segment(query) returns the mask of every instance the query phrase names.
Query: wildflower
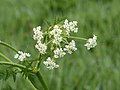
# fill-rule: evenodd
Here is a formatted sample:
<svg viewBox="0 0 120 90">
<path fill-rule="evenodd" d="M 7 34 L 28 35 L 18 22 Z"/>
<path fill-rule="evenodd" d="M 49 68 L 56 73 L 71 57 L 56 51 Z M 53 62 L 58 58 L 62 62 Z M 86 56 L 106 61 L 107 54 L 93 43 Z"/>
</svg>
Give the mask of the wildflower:
<svg viewBox="0 0 120 90">
<path fill-rule="evenodd" d="M 47 49 L 47 46 L 46 45 L 41 43 L 40 41 L 39 43 L 35 45 L 35 48 L 39 50 L 38 51 L 42 54 L 45 54 Z"/>
<path fill-rule="evenodd" d="M 46 61 L 43 62 L 43 64 L 45 64 L 49 70 L 53 70 L 54 68 L 58 68 L 60 66 L 58 65 L 53 61 L 52 61 L 50 57 L 48 57 Z"/>
<path fill-rule="evenodd" d="M 62 31 L 58 26 L 59 25 L 55 25 L 53 28 L 52 32 L 51 30 L 50 33 L 51 35 L 56 36 L 56 35 L 59 36 L 61 35 Z"/>
<path fill-rule="evenodd" d="M 54 56 L 55 58 L 59 58 L 63 57 L 66 53 L 62 50 L 62 48 L 59 49 L 58 47 L 55 51 L 54 49 Z"/>
<path fill-rule="evenodd" d="M 33 28 L 34 36 L 33 34 L 33 39 L 36 40 L 41 41 L 41 40 L 43 37 L 43 32 L 41 30 L 41 26 L 36 27 L 38 28 Z"/>
<path fill-rule="evenodd" d="M 90 49 L 95 47 L 97 44 L 96 39 L 97 41 L 97 36 L 95 35 L 93 35 L 93 38 L 89 38 L 87 41 L 87 43 L 83 46 L 86 46 L 89 51 Z"/>
<path fill-rule="evenodd" d="M 75 41 L 73 40 L 67 45 L 65 45 L 64 51 L 66 51 L 70 54 L 72 54 L 72 51 L 76 51 L 77 49 L 75 43 Z"/>
<path fill-rule="evenodd" d="M 52 42 L 55 44 L 60 44 L 61 40 L 62 42 L 62 36 L 61 38 L 62 30 L 57 26 L 59 25 L 55 25 L 52 31 L 50 31 L 50 35 L 53 35 L 54 38 Z"/>
<path fill-rule="evenodd" d="M 69 35 L 71 31 L 72 32 L 77 33 L 78 31 L 77 25 L 77 21 L 69 22 L 68 22 L 67 18 L 64 22 L 63 28 L 67 29 L 66 30 L 66 34 Z"/>
<path fill-rule="evenodd" d="M 18 51 L 18 53 L 14 55 L 14 58 L 19 59 L 21 61 L 22 61 L 26 58 L 32 56 L 28 53 L 25 53 L 21 51 Z"/>
<path fill-rule="evenodd" d="M 57 45 L 60 44 L 61 40 L 62 42 L 62 37 L 56 36 L 55 37 L 52 42 Z"/>
</svg>

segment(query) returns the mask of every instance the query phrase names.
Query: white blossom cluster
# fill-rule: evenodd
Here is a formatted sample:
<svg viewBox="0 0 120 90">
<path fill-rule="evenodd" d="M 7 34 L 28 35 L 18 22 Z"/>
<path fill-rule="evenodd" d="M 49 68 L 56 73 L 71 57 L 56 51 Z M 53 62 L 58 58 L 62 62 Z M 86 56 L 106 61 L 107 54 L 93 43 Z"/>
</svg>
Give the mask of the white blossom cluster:
<svg viewBox="0 0 120 90">
<path fill-rule="evenodd" d="M 77 49 L 75 43 L 75 41 L 73 40 L 67 45 L 65 45 L 64 51 L 66 51 L 70 54 L 72 54 L 72 51 L 76 51 Z"/>
<path fill-rule="evenodd" d="M 21 60 L 19 61 L 24 61 L 24 59 L 31 56 L 29 53 L 21 52 L 23 51 L 18 51 L 17 55 L 16 53 L 14 57 L 15 58 Z"/>
<path fill-rule="evenodd" d="M 67 53 L 70 54 L 74 53 L 72 52 L 77 50 L 75 41 L 73 40 L 72 39 L 69 43 L 68 41 L 70 41 L 67 39 L 72 38 L 85 40 L 87 39 L 71 36 L 70 35 L 71 32 L 77 33 L 78 32 L 77 21 L 70 21 L 70 22 L 66 19 L 62 25 L 60 24 L 54 25 L 53 27 L 51 26 L 48 30 L 44 32 L 43 30 L 42 32 L 41 26 L 39 26 L 35 28 L 33 28 L 33 39 L 36 40 L 36 44 L 35 47 L 39 52 L 41 55 L 42 58 L 42 54 L 44 57 L 43 53 L 44 54 L 48 57 L 43 63 L 49 70 L 53 70 L 54 68 L 58 68 L 59 66 L 55 61 L 55 59 L 61 58 L 65 56 Z M 95 35 L 93 35 L 93 38 L 89 38 L 87 41 L 87 43 L 83 46 L 86 46 L 88 50 L 89 50 L 97 45 L 97 36 Z M 14 58 L 21 60 L 19 61 L 24 61 L 24 59 L 27 59 L 25 58 L 32 56 L 28 53 L 22 52 L 23 51 L 18 51 L 18 53 L 14 55 Z M 46 52 L 47 51 L 49 52 Z"/>
<path fill-rule="evenodd" d="M 58 47 L 55 51 L 54 49 L 54 56 L 55 58 L 59 58 L 63 57 L 66 53 L 62 50 L 62 48 L 59 49 Z"/>
<path fill-rule="evenodd" d="M 89 51 L 90 49 L 95 47 L 97 44 L 96 39 L 97 41 L 97 36 L 95 35 L 93 35 L 93 38 L 89 38 L 87 41 L 87 43 L 83 46 L 86 46 Z"/>
<path fill-rule="evenodd" d="M 47 49 L 47 46 L 43 43 L 42 42 L 42 38 L 44 38 L 43 33 L 41 30 L 41 26 L 37 26 L 39 27 L 33 28 L 34 35 L 33 36 L 34 41 L 35 40 L 37 40 L 37 44 L 35 46 L 36 50 L 37 48 L 38 50 L 41 54 L 45 54 Z"/>
<path fill-rule="evenodd" d="M 63 28 L 67 29 L 66 30 L 66 34 L 69 35 L 71 31 L 72 32 L 77 33 L 78 31 L 77 25 L 77 21 L 74 21 L 70 22 L 66 19 L 64 22 Z"/>
<path fill-rule="evenodd" d="M 50 35 L 53 35 L 54 38 L 52 42 L 55 44 L 60 44 L 61 40 L 62 42 L 62 36 L 61 38 L 62 30 L 58 27 L 60 26 L 56 25 L 54 26 L 52 31 L 50 31 Z"/>
<path fill-rule="evenodd" d="M 77 22 L 75 21 L 71 22 L 67 22 L 67 20 L 65 20 L 64 24 L 66 25 L 62 25 L 67 29 L 63 29 L 63 27 L 58 26 L 60 25 L 55 25 L 51 31 L 47 33 L 51 34 L 49 35 L 53 37 L 50 38 L 52 39 L 52 43 L 56 45 L 61 46 L 61 43 L 64 37 L 65 36 L 62 36 L 66 34 L 67 36 L 68 34 L 67 35 L 66 32 L 70 32 L 68 33 L 73 32 L 77 32 L 78 28 L 76 28 L 77 24 Z M 53 52 L 54 54 L 54 58 L 61 58 L 65 56 L 67 52 L 68 53 L 71 54 L 72 52 L 77 50 L 75 43 L 75 42 L 73 39 L 71 42 L 67 44 L 65 42 L 66 45 L 63 46 L 58 48 L 59 47 L 54 48 Z M 52 60 L 51 59 L 49 56 L 47 60 L 43 62 L 47 67 L 48 68 L 51 70 L 51 69 L 56 68 L 56 65 L 59 66 Z M 37 45 L 36 49 L 38 47 Z M 64 33 L 65 31 L 65 34 L 62 33 Z M 41 51 L 40 48 L 39 50 Z"/>
<path fill-rule="evenodd" d="M 43 62 L 47 67 L 50 71 L 51 70 L 55 68 L 58 68 L 60 66 L 58 65 L 52 60 L 51 59 L 49 56 L 46 61 Z"/>
<path fill-rule="evenodd" d="M 47 49 L 47 46 L 46 45 L 41 43 L 40 41 L 39 43 L 35 45 L 35 48 L 39 50 L 38 51 L 42 54 L 45 54 Z"/>
<path fill-rule="evenodd" d="M 34 36 L 33 34 L 33 39 L 36 40 L 41 41 L 42 37 L 43 39 L 43 34 L 41 30 L 41 26 L 36 27 L 38 28 L 33 28 Z"/>
<path fill-rule="evenodd" d="M 46 56 L 49 56 L 46 61 L 43 62 L 44 65 L 50 70 L 55 69 L 53 68 L 58 68 L 59 66 L 59 65 L 55 63 L 55 59 L 61 58 L 65 56 L 67 53 L 70 54 L 74 53 L 72 52 L 77 50 L 76 45 L 74 40 L 71 40 L 69 43 L 68 40 L 70 37 L 73 38 L 75 37 L 70 36 L 71 32 L 76 33 L 78 32 L 77 21 L 69 21 L 66 19 L 63 24 L 59 24 L 52 26 L 46 31 L 45 32 L 41 30 L 41 26 L 39 26 L 35 28 L 33 28 L 34 36 L 33 34 L 33 39 L 37 41 L 37 45 L 36 43 L 35 47 L 40 53 L 41 54 L 46 54 Z M 94 35 L 93 38 L 90 38 L 88 39 L 86 44 L 85 45 L 89 51 L 90 47 L 91 48 L 95 47 L 97 44 L 96 39 L 97 41 L 97 36 Z M 46 51 L 47 49 L 49 53 L 51 53 L 52 54 L 48 54 Z M 48 45 L 50 46 L 47 46 Z M 50 49 L 50 52 L 49 51 Z"/>
</svg>

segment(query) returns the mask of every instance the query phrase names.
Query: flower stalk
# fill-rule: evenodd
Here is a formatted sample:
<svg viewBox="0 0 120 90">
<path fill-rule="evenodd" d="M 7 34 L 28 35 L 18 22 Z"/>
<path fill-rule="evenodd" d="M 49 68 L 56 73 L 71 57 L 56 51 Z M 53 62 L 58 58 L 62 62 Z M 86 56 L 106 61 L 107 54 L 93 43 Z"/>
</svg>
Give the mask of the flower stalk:
<svg viewBox="0 0 120 90">
<path fill-rule="evenodd" d="M 0 61 L 0 65 L 10 65 L 14 67 L 17 67 L 21 69 L 26 69 L 26 67 L 22 65 L 10 62 L 6 62 Z"/>
<path fill-rule="evenodd" d="M 79 37 L 70 36 L 66 36 L 66 37 L 74 39 L 85 40 L 86 41 L 88 39 Z"/>
<path fill-rule="evenodd" d="M 40 72 L 38 71 L 36 74 L 36 75 L 41 83 L 44 89 L 45 90 L 49 90 L 46 83 L 43 78 Z"/>
</svg>

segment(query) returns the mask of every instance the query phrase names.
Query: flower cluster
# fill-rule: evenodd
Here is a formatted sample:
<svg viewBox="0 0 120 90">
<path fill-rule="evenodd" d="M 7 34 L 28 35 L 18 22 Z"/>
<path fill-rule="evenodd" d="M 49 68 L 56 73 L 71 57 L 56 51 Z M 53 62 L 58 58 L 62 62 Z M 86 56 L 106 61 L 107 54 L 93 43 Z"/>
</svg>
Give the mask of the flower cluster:
<svg viewBox="0 0 120 90">
<path fill-rule="evenodd" d="M 62 36 L 61 38 L 62 30 L 58 27 L 60 26 L 56 25 L 54 26 L 52 31 L 50 31 L 50 35 L 53 35 L 54 38 L 52 42 L 55 44 L 60 44 L 61 40 L 62 42 Z"/>
<path fill-rule="evenodd" d="M 77 25 L 77 21 L 74 21 L 70 22 L 66 19 L 63 26 L 66 30 L 66 34 L 69 35 L 71 33 L 69 32 L 73 32 L 77 33 L 78 31 Z"/>
<path fill-rule="evenodd" d="M 24 61 L 24 59 L 31 56 L 29 53 L 21 52 L 23 51 L 18 51 L 17 55 L 16 53 L 14 57 L 15 58 L 21 60 L 19 61 Z"/>
<path fill-rule="evenodd" d="M 87 41 L 87 43 L 83 46 L 86 46 L 89 51 L 90 49 L 95 47 L 97 44 L 96 39 L 97 41 L 97 36 L 93 35 L 93 38 L 89 38 Z"/>
<path fill-rule="evenodd" d="M 75 43 L 75 41 L 73 39 L 67 46 L 66 44 L 64 50 L 66 51 L 70 54 L 72 54 L 72 51 L 76 51 L 77 49 Z"/>
<path fill-rule="evenodd" d="M 47 49 L 47 46 L 43 43 L 42 42 L 43 37 L 44 39 L 43 33 L 41 29 L 41 26 L 37 26 L 39 27 L 33 28 L 34 35 L 33 36 L 34 41 L 35 40 L 37 40 L 37 44 L 35 46 L 36 50 L 37 48 L 38 50 L 41 54 L 45 54 Z"/>
<path fill-rule="evenodd" d="M 62 48 L 59 49 L 58 47 L 55 51 L 54 49 L 54 58 L 59 58 L 63 57 L 66 53 L 62 50 Z"/>
<path fill-rule="evenodd" d="M 34 36 L 33 34 L 33 39 L 37 41 L 37 44 L 35 46 L 36 50 L 37 48 L 41 55 L 41 57 L 44 53 L 47 56 L 49 56 L 46 61 L 43 62 L 49 70 L 51 70 L 55 68 L 58 68 L 59 66 L 59 65 L 55 63 L 56 59 L 64 57 L 67 53 L 70 54 L 72 54 L 74 50 L 75 51 L 77 50 L 76 45 L 74 40 L 69 41 L 70 38 L 75 38 L 69 34 L 73 33 L 72 32 L 76 33 L 78 32 L 77 21 L 70 21 L 70 22 L 66 19 L 63 24 L 57 24 L 47 29 L 49 30 L 43 31 L 41 30 L 41 26 L 39 26 L 35 28 L 33 28 Z M 90 47 L 91 48 L 95 47 L 97 45 L 96 40 L 97 38 L 94 34 L 94 37 L 89 39 L 88 40 L 86 44 L 85 45 L 89 51 Z M 86 40 L 85 38 L 84 40 Z M 48 49 L 48 53 L 47 51 Z"/>
<path fill-rule="evenodd" d="M 47 46 L 46 45 L 41 43 L 40 41 L 39 43 L 35 45 L 35 48 L 39 50 L 38 51 L 42 54 L 45 54 L 47 49 Z"/>
<path fill-rule="evenodd" d="M 52 60 L 51 59 L 49 56 L 46 61 L 43 62 L 47 67 L 50 71 L 51 70 L 55 68 L 58 68 L 60 66 L 58 65 Z"/>
<path fill-rule="evenodd" d="M 47 57 L 46 61 L 43 61 L 43 64 L 50 70 L 54 70 L 52 69 L 57 68 L 60 66 L 56 63 L 56 59 L 64 57 L 67 53 L 70 54 L 71 54 L 75 51 L 77 50 L 75 41 L 72 39 L 76 39 L 87 40 L 87 43 L 83 46 L 86 46 L 88 50 L 89 50 L 97 45 L 97 36 L 95 35 L 93 35 L 93 38 L 89 38 L 88 40 L 84 38 L 77 37 L 71 36 L 72 31 L 73 33 L 77 33 L 78 32 L 77 21 L 70 21 L 70 22 L 66 19 L 63 24 L 59 23 L 53 26 L 49 27 L 46 31 L 41 29 L 41 26 L 39 26 L 35 28 L 33 28 L 33 39 L 36 40 L 35 48 L 39 51 L 40 54 L 38 55 L 40 56 L 39 59 L 45 59 Z M 16 54 L 15 54 L 14 58 L 16 58 L 20 60 L 20 61 L 24 61 L 25 58 L 30 57 L 30 55 L 31 54 L 27 53 L 21 51 L 17 51 L 19 52 Z M 38 66 L 37 64 L 36 66 Z"/>
<path fill-rule="evenodd" d="M 33 34 L 33 39 L 36 40 L 41 41 L 42 37 L 43 39 L 43 34 L 41 30 L 41 26 L 36 27 L 38 28 L 33 28 L 34 36 Z"/>
<path fill-rule="evenodd" d="M 41 30 L 41 26 L 39 26 L 35 28 L 33 28 L 34 36 L 33 34 L 33 39 L 36 40 L 37 40 L 37 44 L 35 46 L 36 50 L 37 48 L 38 50 L 41 54 L 46 54 L 47 56 L 47 52 L 46 51 L 49 46 L 48 45 L 47 47 L 48 42 L 52 41 L 52 43 L 49 43 L 51 47 L 52 46 L 53 46 L 52 49 L 53 47 L 52 51 L 53 49 L 53 54 L 50 55 L 54 55 L 49 57 L 48 57 L 46 61 L 42 62 L 47 66 L 47 68 L 51 70 L 52 69 L 59 67 L 60 66 L 56 64 L 54 59 L 61 58 L 65 56 L 67 52 L 68 53 L 71 54 L 72 52 L 77 50 L 76 45 L 75 47 L 75 42 L 73 39 L 69 44 L 68 40 L 67 42 L 63 41 L 68 39 L 69 38 L 65 36 L 67 36 L 71 33 L 69 32 L 77 32 L 78 30 L 77 25 L 77 21 L 68 22 L 67 18 L 66 20 L 65 20 L 63 25 L 53 25 L 55 26 L 48 28 L 50 29 L 47 33 L 48 37 L 46 38 L 47 37 L 43 36 L 47 34 Z M 53 59 L 52 61 L 50 57 L 53 57 Z M 47 43 L 45 43 L 46 41 L 47 39 Z"/>
</svg>

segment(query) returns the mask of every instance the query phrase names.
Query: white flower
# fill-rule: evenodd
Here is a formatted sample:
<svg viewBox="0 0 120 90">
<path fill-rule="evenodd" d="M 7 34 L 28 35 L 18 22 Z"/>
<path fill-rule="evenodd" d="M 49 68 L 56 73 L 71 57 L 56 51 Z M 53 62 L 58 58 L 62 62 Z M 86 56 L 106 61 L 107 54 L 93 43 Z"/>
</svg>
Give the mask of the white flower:
<svg viewBox="0 0 120 90">
<path fill-rule="evenodd" d="M 55 51 L 54 49 L 54 58 L 59 58 L 63 57 L 66 53 L 62 50 L 62 48 L 59 49 L 58 47 Z"/>
<path fill-rule="evenodd" d="M 47 46 L 46 45 L 41 43 L 40 41 L 39 43 L 35 45 L 35 49 L 36 47 L 41 54 L 45 54 L 47 49 Z"/>
<path fill-rule="evenodd" d="M 96 39 L 97 41 L 97 36 L 95 35 L 93 35 L 93 38 L 89 38 L 87 41 L 87 43 L 83 46 L 86 46 L 89 51 L 90 49 L 95 47 L 97 44 Z"/>
<path fill-rule="evenodd" d="M 22 61 L 26 58 L 32 56 L 28 53 L 25 53 L 21 51 L 18 51 L 18 53 L 14 55 L 14 58 L 19 59 L 21 61 Z"/>
<path fill-rule="evenodd" d="M 50 31 L 50 35 L 53 35 L 53 39 L 54 38 L 52 42 L 55 44 L 60 44 L 61 40 L 62 42 L 62 36 L 61 38 L 62 30 L 57 26 L 59 25 L 56 25 L 54 26 L 52 31 Z"/>
<path fill-rule="evenodd" d="M 78 31 L 77 25 L 77 21 L 74 21 L 70 22 L 66 19 L 64 22 L 63 28 L 67 29 L 66 30 L 66 34 L 69 35 L 71 31 L 72 32 L 77 33 Z"/>
<path fill-rule="evenodd" d="M 45 54 L 46 52 L 47 46 L 46 45 L 41 43 L 41 39 L 45 37 L 43 37 L 43 32 L 41 30 L 41 26 L 37 26 L 39 27 L 33 28 L 34 35 L 33 36 L 34 41 L 35 40 L 37 40 L 37 45 L 36 43 L 35 48 L 37 48 L 41 54 Z"/>
<path fill-rule="evenodd" d="M 50 57 L 48 57 L 46 61 L 43 62 L 47 67 L 49 70 L 53 70 L 54 68 L 58 68 L 60 66 L 58 65 L 53 61 L 52 61 Z"/>
<path fill-rule="evenodd" d="M 50 31 L 50 34 L 56 36 L 54 35 L 60 36 L 62 32 L 62 30 L 57 26 L 59 25 L 56 25 L 54 26 L 52 31 Z"/>
<path fill-rule="evenodd" d="M 77 49 L 75 43 L 75 41 L 73 40 L 67 45 L 65 45 L 64 51 L 66 51 L 70 54 L 72 54 L 72 51 L 76 51 Z"/>
<path fill-rule="evenodd" d="M 38 28 L 33 28 L 34 36 L 33 34 L 33 39 L 36 40 L 41 41 L 41 40 L 43 37 L 43 32 L 41 30 L 41 26 L 36 27 Z"/>
<path fill-rule="evenodd" d="M 60 44 L 61 40 L 62 42 L 62 37 L 56 36 L 55 36 L 52 42 L 57 45 Z"/>
</svg>

